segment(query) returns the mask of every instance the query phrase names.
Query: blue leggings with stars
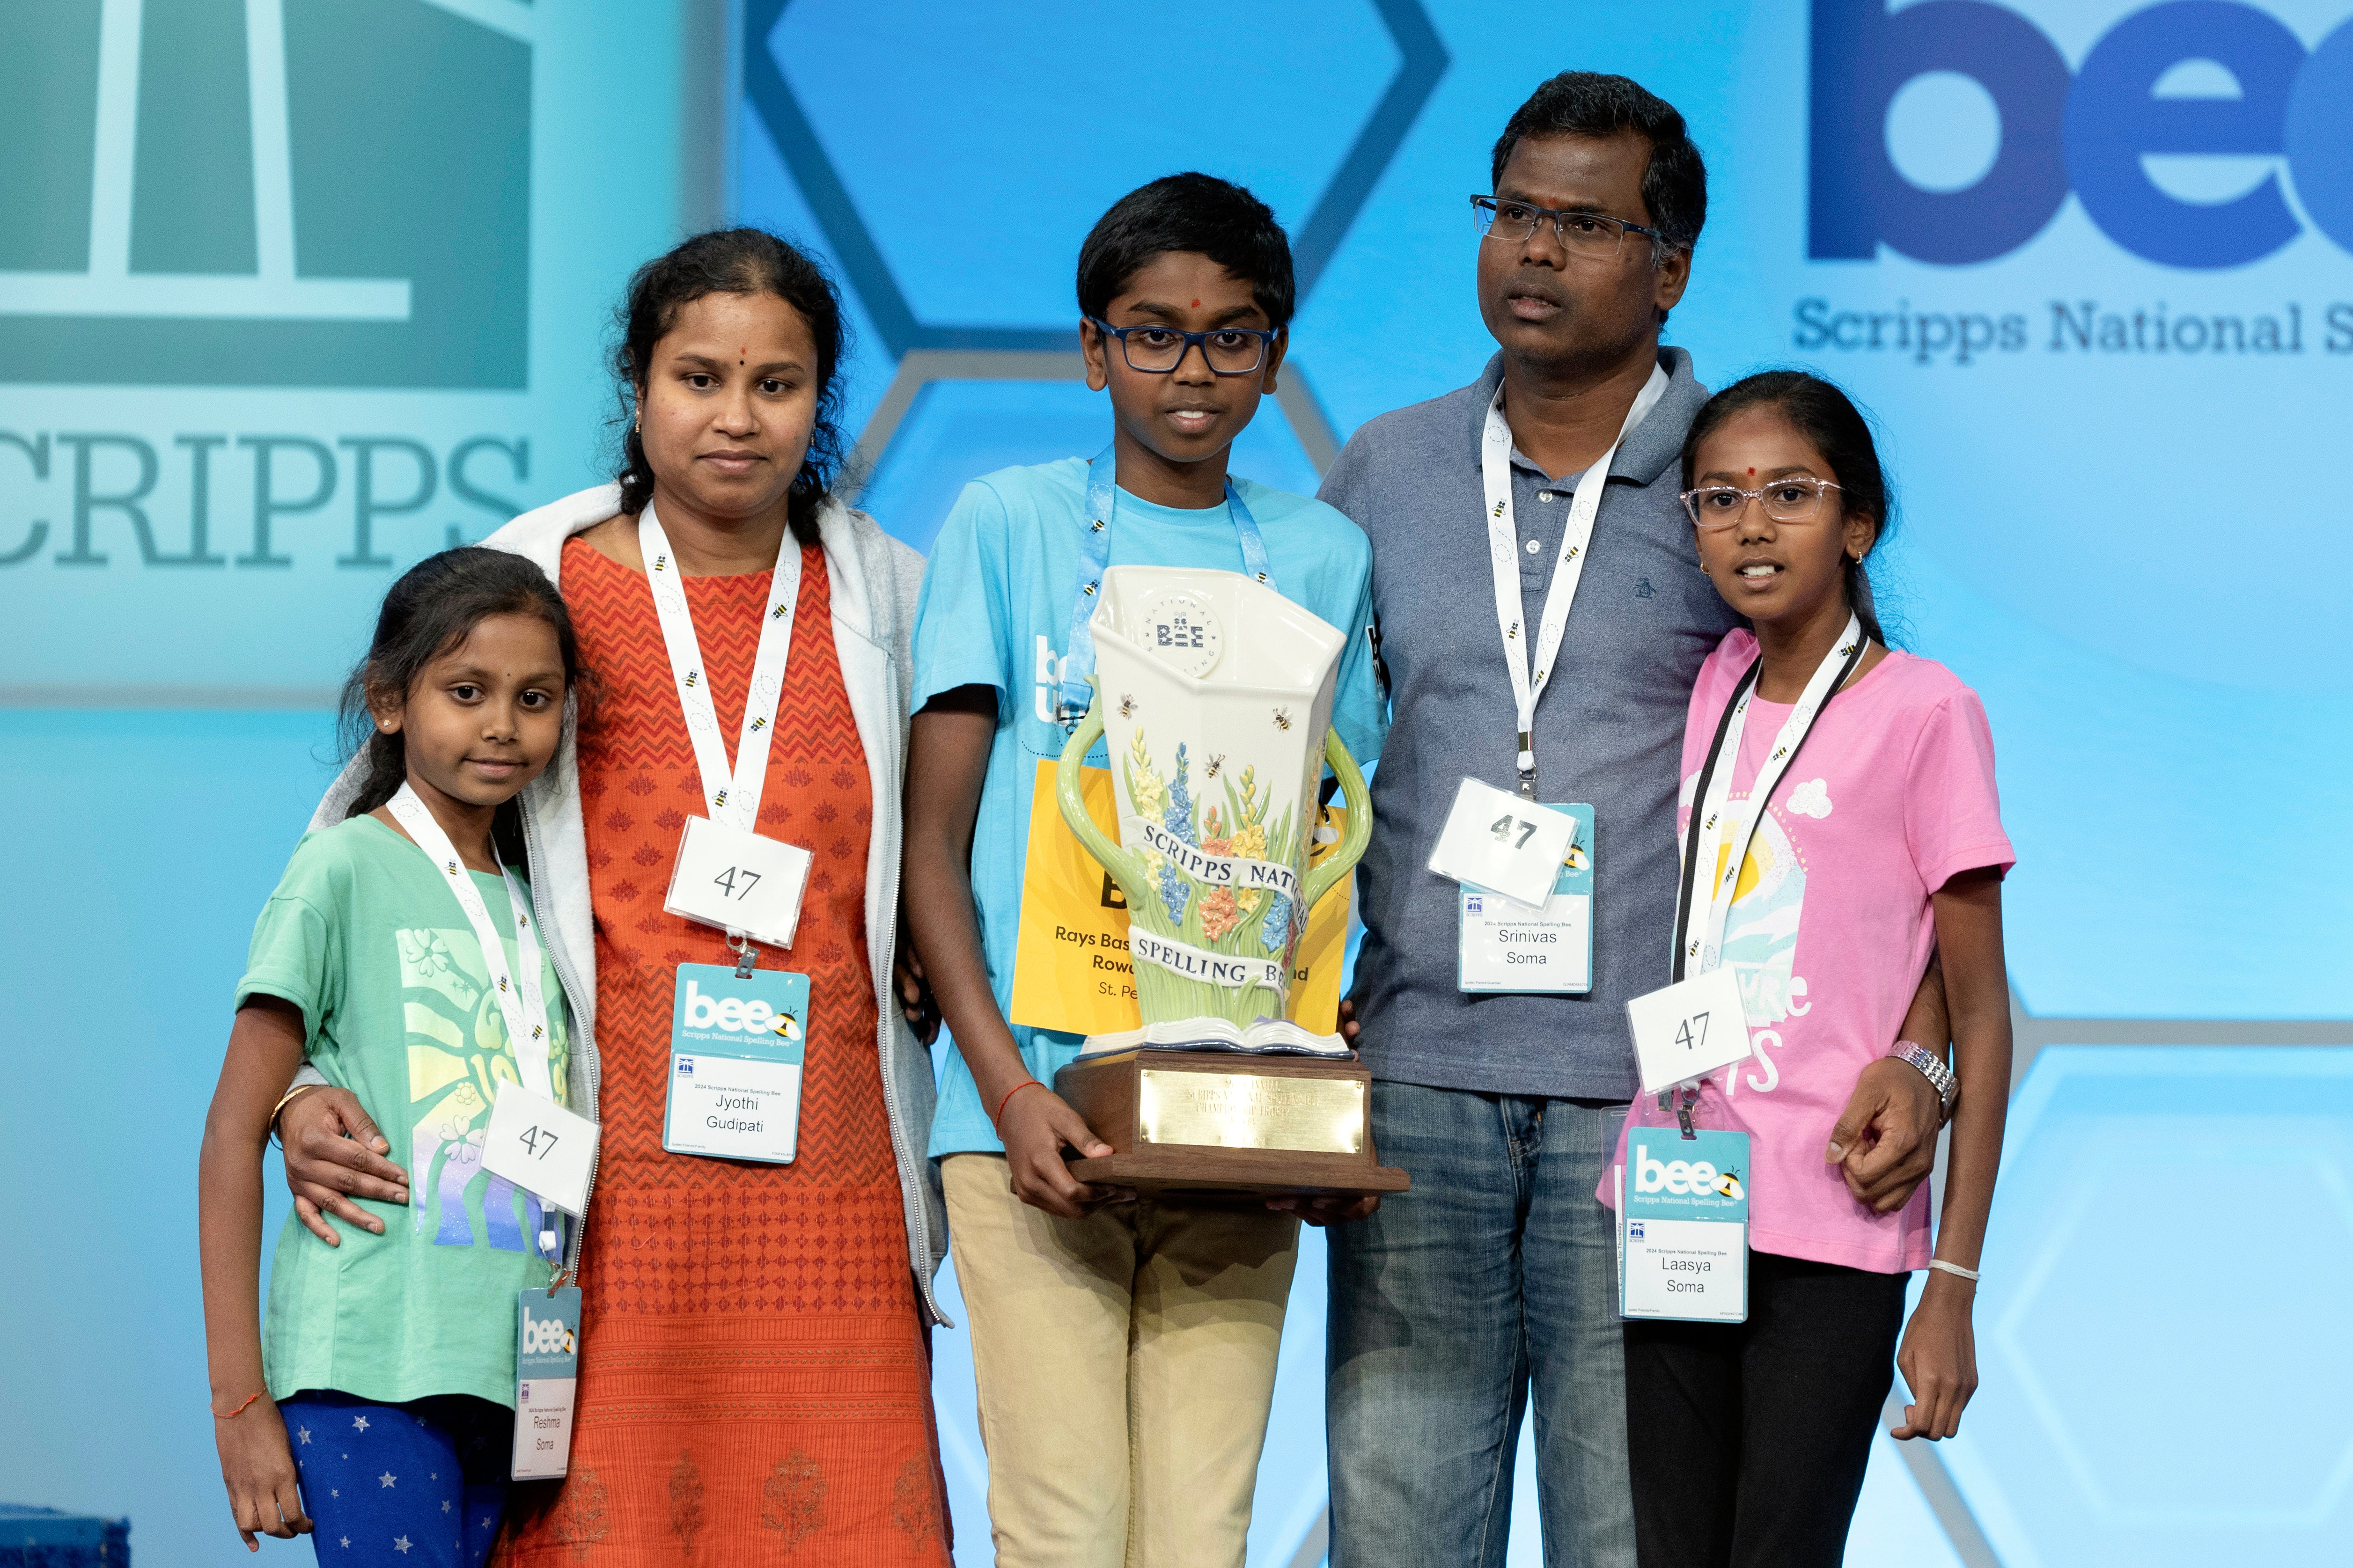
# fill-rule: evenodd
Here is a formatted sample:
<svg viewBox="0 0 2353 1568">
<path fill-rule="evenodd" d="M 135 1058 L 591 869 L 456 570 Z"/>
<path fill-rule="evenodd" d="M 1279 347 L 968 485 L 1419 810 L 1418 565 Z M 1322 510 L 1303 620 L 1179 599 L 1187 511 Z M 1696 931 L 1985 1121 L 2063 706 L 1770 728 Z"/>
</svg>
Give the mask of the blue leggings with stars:
<svg viewBox="0 0 2353 1568">
<path fill-rule="evenodd" d="M 506 1506 L 512 1433 L 512 1411 L 485 1400 L 464 1395 L 438 1396 L 396 1405 L 379 1405 L 331 1390 L 304 1390 L 280 1404 L 297 1467 L 304 1507 L 313 1522 L 316 1557 L 327 1568 L 476 1568 L 485 1563 Z"/>
</svg>

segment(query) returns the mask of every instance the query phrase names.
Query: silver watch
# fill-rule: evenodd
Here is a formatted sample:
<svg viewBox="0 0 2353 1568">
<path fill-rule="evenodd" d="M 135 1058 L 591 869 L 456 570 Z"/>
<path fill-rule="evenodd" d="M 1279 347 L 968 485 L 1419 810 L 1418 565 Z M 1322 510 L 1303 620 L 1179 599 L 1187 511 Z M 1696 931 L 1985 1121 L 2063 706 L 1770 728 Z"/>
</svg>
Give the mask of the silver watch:
<svg viewBox="0 0 2353 1568">
<path fill-rule="evenodd" d="M 1902 1039 L 1890 1051 L 1888 1056 L 1905 1062 L 1918 1070 L 1928 1079 L 1938 1094 L 1944 1120 L 1950 1120 L 1957 1098 L 1958 1087 L 1957 1076 L 1942 1058 L 1917 1043 Z"/>
</svg>

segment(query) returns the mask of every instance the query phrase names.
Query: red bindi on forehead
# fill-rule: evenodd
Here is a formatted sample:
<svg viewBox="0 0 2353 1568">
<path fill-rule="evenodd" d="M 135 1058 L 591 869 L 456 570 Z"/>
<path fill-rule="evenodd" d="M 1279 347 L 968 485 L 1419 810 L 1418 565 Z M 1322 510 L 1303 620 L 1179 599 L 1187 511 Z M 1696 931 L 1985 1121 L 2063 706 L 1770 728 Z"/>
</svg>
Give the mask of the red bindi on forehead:
<svg viewBox="0 0 2353 1568">
<path fill-rule="evenodd" d="M 1199 308 L 1201 302 L 1198 298 L 1195 298 L 1191 302 L 1192 308 Z"/>
</svg>

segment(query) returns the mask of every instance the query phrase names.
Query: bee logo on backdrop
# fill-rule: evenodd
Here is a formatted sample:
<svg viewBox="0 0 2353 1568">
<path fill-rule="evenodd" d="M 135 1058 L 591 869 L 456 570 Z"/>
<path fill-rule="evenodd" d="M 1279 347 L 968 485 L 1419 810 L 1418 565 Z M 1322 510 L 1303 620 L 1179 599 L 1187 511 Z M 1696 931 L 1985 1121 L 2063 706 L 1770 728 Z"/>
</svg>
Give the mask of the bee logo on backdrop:
<svg viewBox="0 0 2353 1568">
<path fill-rule="evenodd" d="M 12 10 L 10 47 L 0 53 L 0 97 L 10 151 L 0 173 L 0 374 L 16 383 L 522 389 L 526 376 L 532 49 L 524 39 L 480 19 L 521 5 L 511 0 L 47 0 Z"/>
<path fill-rule="evenodd" d="M 1995 263 L 2025 251 L 2054 227 L 2070 195 L 2112 256 L 2212 278 L 2298 249 L 2309 275 L 2336 276 L 2353 247 L 2353 144 L 2344 109 L 2353 99 L 2353 7 L 2273 8 L 2230 0 L 2164 0 L 2106 21 L 2087 39 L 2052 5 L 1962 3 L 1893 6 L 1890 0 L 1812 0 L 1805 255 L 1810 262 L 1871 262 L 1885 250 L 1915 261 L 1953 268 Z M 2353 299 L 2251 291 L 2189 303 L 2157 291 L 2126 301 L 2102 295 L 2087 272 L 2063 291 L 2008 309 L 1946 302 L 1873 309 L 1816 294 L 1797 301 L 1794 346 L 1961 365 L 2003 354 L 2262 356 L 2353 353 Z"/>
</svg>

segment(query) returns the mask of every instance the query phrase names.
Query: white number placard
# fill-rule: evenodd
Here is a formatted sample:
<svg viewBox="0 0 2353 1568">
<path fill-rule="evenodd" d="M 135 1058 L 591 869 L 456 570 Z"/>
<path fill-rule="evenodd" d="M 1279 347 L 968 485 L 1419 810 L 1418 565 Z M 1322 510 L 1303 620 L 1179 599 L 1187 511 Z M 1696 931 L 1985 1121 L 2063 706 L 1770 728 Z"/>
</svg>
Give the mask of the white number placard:
<svg viewBox="0 0 2353 1568">
<path fill-rule="evenodd" d="M 1742 1060 L 1752 1052 L 1738 982 L 1732 969 L 1720 967 L 1630 1000 L 1626 1004 L 1636 1051 L 1642 1091 L 1647 1095 Z"/>
<path fill-rule="evenodd" d="M 780 948 L 791 947 L 812 859 L 809 850 L 703 817 L 688 818 L 664 906 L 666 911 L 706 925 L 744 931 L 756 942 Z"/>
<path fill-rule="evenodd" d="M 598 1133 L 597 1124 L 512 1081 L 501 1079 L 493 1106 L 482 1163 L 485 1169 L 535 1194 L 546 1205 L 577 1217 L 584 1212 Z"/>
<path fill-rule="evenodd" d="M 1541 908 L 1549 897 L 1576 828 L 1574 817 L 1473 779 L 1465 778 L 1428 863 L 1430 870 L 1449 879 L 1494 891 L 1530 909 Z"/>
</svg>

